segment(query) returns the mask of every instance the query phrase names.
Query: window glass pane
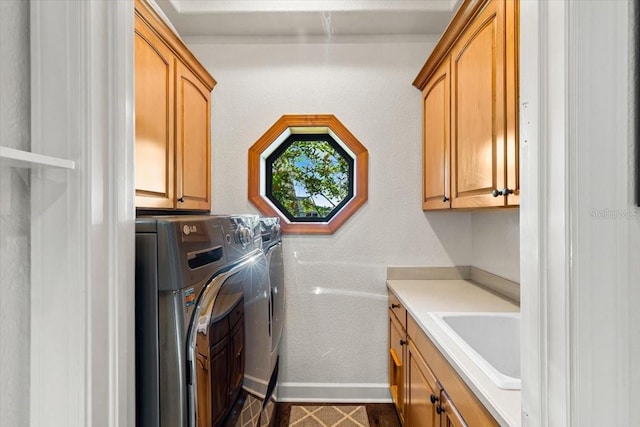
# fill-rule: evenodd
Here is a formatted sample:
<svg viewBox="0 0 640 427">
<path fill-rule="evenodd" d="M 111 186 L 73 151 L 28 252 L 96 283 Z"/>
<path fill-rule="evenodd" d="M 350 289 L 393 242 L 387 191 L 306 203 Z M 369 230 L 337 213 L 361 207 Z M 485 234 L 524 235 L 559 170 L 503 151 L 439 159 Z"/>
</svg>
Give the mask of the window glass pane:
<svg viewBox="0 0 640 427">
<path fill-rule="evenodd" d="M 267 190 L 268 196 L 287 216 L 290 220 L 301 221 L 329 220 L 353 195 L 353 159 L 328 134 L 312 135 L 291 135 L 267 160 L 268 182 Z"/>
</svg>

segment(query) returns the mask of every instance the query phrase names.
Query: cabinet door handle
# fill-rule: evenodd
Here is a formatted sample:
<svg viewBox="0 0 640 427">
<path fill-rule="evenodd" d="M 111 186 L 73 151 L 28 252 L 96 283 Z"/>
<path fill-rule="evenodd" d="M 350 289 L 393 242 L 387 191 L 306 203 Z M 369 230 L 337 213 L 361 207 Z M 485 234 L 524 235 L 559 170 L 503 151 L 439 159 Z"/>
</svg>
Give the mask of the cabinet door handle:
<svg viewBox="0 0 640 427">
<path fill-rule="evenodd" d="M 447 202 L 451 199 L 446 196 L 443 196 L 442 200 L 443 202 Z"/>
<path fill-rule="evenodd" d="M 184 203 L 185 199 L 184 201 L 184 196 L 181 197 L 177 199 L 179 201 L 177 202 Z"/>
<path fill-rule="evenodd" d="M 430 395 L 430 400 L 432 404 L 434 404 L 439 400 L 438 397 L 437 397 L 433 394 Z"/>
<path fill-rule="evenodd" d="M 392 303 L 390 307 L 391 309 L 395 309 L 400 307 L 400 305 L 398 304 L 394 304 Z"/>
<path fill-rule="evenodd" d="M 437 414 L 441 414 L 445 412 L 444 408 L 442 406 L 438 405 L 436 408 L 436 410 Z"/>
<path fill-rule="evenodd" d="M 401 339 L 400 341 L 400 345 L 403 346 L 408 344 L 408 342 L 404 340 Z"/>
<path fill-rule="evenodd" d="M 495 189 L 491 193 L 493 197 L 498 197 L 499 195 L 506 196 L 514 193 L 514 191 L 505 187 L 501 190 Z"/>
</svg>

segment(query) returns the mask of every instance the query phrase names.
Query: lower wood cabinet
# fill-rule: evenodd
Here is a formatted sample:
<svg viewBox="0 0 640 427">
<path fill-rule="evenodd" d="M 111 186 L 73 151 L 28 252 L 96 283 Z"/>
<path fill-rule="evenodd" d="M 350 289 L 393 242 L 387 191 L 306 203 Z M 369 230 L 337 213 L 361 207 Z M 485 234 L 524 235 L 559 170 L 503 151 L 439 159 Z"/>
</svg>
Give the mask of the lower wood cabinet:
<svg viewBox="0 0 640 427">
<path fill-rule="evenodd" d="M 404 398 L 405 392 L 405 364 L 407 352 L 406 351 L 406 312 L 398 300 L 391 295 L 388 313 L 389 323 L 389 370 L 390 390 L 393 402 L 399 417 L 404 423 L 405 413 L 405 402 Z"/>
<path fill-rule="evenodd" d="M 421 427 L 433 427 L 438 426 L 438 415 L 436 410 L 439 403 L 440 387 L 431 371 L 423 360 L 413 342 L 410 342 L 408 346 L 408 373 L 407 377 L 408 387 L 408 392 L 406 398 L 406 410 L 405 425 Z"/>
<path fill-rule="evenodd" d="M 389 292 L 389 379 L 392 398 L 401 421 L 404 427 L 493 427 L 499 425 L 451 366 L 398 300 L 393 293 Z M 398 311 L 405 315 L 404 325 L 398 317 Z"/>
<path fill-rule="evenodd" d="M 440 413 L 441 422 L 440 427 L 466 427 L 467 425 L 462 418 L 457 409 L 453 404 L 446 393 L 442 390 L 440 394 L 440 407 L 436 410 Z"/>
</svg>

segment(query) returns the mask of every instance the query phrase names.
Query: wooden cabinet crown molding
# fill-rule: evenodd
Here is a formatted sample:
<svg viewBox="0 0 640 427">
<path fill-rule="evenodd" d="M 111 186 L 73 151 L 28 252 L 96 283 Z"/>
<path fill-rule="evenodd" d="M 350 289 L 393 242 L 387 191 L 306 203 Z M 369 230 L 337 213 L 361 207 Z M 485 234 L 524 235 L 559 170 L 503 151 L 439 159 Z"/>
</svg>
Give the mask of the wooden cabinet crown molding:
<svg viewBox="0 0 640 427">
<path fill-rule="evenodd" d="M 435 72 L 446 55 L 463 31 L 490 0 L 464 0 L 436 46 L 426 62 L 414 80 L 413 85 L 418 89 L 423 90 L 432 74 Z"/>
<path fill-rule="evenodd" d="M 135 14 L 147 23 L 150 28 L 162 39 L 177 56 L 181 58 L 184 62 L 205 86 L 211 91 L 215 86 L 217 82 L 195 57 L 180 38 L 167 24 L 154 8 L 147 0 L 135 0 Z"/>
</svg>

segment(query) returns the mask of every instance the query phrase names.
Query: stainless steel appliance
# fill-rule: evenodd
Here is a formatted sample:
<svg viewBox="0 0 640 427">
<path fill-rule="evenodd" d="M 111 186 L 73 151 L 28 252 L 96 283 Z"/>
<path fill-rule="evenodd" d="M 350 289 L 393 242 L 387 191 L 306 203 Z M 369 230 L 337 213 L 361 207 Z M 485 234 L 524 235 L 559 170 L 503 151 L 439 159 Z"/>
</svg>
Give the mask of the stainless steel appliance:
<svg viewBox="0 0 640 427">
<path fill-rule="evenodd" d="M 285 296 L 284 275 L 283 254 L 280 221 L 279 217 L 260 217 L 260 228 L 263 250 L 267 259 L 269 273 L 270 287 L 269 312 L 269 331 L 271 339 L 270 362 L 271 383 L 273 388 L 277 379 L 273 377 L 278 374 L 276 368 L 278 362 L 285 315 Z"/>
<path fill-rule="evenodd" d="M 275 410 L 275 395 L 274 391 L 277 384 L 280 346 L 283 331 L 285 294 L 281 231 L 279 218 L 263 217 L 260 221 L 260 231 L 263 251 L 265 255 L 269 274 L 268 303 L 266 316 L 262 317 L 263 310 L 256 311 L 259 315 L 259 321 L 264 321 L 264 327 L 255 331 L 256 333 L 251 337 L 255 352 L 247 355 L 247 369 L 245 375 L 244 388 L 249 394 L 245 402 L 243 412 L 247 414 L 245 419 L 251 418 L 254 425 L 266 426 L 271 425 Z M 257 405 L 262 406 L 259 415 L 254 409 Z"/>
<path fill-rule="evenodd" d="M 241 216 L 187 216 L 138 218 L 136 222 L 136 378 L 137 426 L 142 427 L 208 427 L 222 425 L 242 385 L 247 367 L 253 369 L 247 361 L 259 358 L 256 354 L 264 350 L 253 345 L 251 338 L 265 328 L 268 317 L 269 283 L 267 260 L 261 248 L 261 236 L 256 215 Z"/>
</svg>

